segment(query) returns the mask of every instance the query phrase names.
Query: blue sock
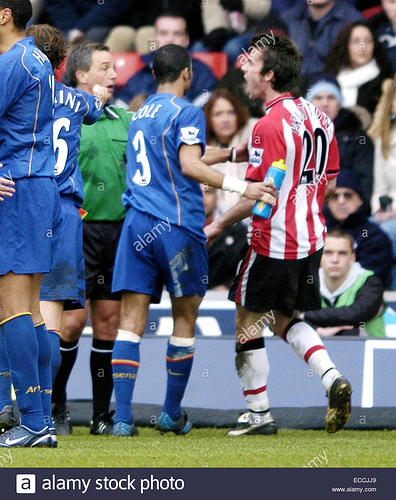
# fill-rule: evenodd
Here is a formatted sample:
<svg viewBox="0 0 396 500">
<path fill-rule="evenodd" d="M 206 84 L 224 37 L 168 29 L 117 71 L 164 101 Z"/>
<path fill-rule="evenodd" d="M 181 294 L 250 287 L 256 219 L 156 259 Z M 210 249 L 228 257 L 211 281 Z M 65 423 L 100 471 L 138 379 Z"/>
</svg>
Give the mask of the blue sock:
<svg viewBox="0 0 396 500">
<path fill-rule="evenodd" d="M 135 383 L 140 361 L 140 342 L 135 342 L 124 340 L 116 340 L 114 344 L 112 362 L 113 380 L 116 403 L 115 416 L 115 423 L 120 422 L 124 422 L 128 424 L 133 424 L 132 406 L 131 405 Z"/>
<path fill-rule="evenodd" d="M 41 390 L 41 397 L 45 424 L 49 427 L 53 427 L 51 413 L 52 386 L 51 363 L 51 347 L 50 336 L 47 330 L 44 322 L 35 325 L 36 332 L 39 350 L 39 378 Z"/>
<path fill-rule="evenodd" d="M 11 383 L 10 368 L 6 350 L 5 338 L 0 330 L 0 412 L 5 406 L 10 405 L 12 406 L 13 404 L 11 396 Z"/>
<path fill-rule="evenodd" d="M 177 421 L 182 417 L 181 404 L 189 378 L 191 372 L 193 361 L 195 347 L 193 345 L 185 347 L 183 346 L 175 346 L 169 342 L 168 345 L 166 360 L 166 364 L 168 376 L 167 381 L 167 389 L 165 402 L 162 410 L 167 413 L 173 421 Z"/>
<path fill-rule="evenodd" d="M 60 342 L 60 332 L 56 330 L 52 329 L 48 330 L 51 347 L 51 371 L 52 387 L 60 367 L 62 358 L 61 359 Z"/>
<path fill-rule="evenodd" d="M 1 324 L 2 329 L 5 339 L 7 354 L 10 365 L 11 378 L 15 389 L 18 407 L 21 415 L 21 423 L 33 431 L 41 431 L 45 426 L 41 397 L 38 364 L 39 351 L 36 333 L 30 312 L 26 312 L 4 320 Z"/>
</svg>

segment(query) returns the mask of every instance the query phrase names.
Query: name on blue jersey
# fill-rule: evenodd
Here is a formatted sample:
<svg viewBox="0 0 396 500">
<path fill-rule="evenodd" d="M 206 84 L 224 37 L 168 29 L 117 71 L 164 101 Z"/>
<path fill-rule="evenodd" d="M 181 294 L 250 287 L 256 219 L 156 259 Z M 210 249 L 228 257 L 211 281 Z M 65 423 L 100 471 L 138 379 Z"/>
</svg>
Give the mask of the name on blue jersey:
<svg viewBox="0 0 396 500">
<path fill-rule="evenodd" d="M 132 118 L 132 121 L 136 121 L 138 119 L 145 118 L 143 117 L 149 118 L 153 118 L 162 106 L 162 104 L 158 104 L 158 105 L 153 104 L 150 106 L 148 105 L 144 106 L 137 111 Z"/>
<path fill-rule="evenodd" d="M 55 103 L 58 104 L 62 104 L 66 106 L 68 106 L 77 113 L 78 113 L 79 110 L 81 106 L 81 104 L 80 100 L 77 100 L 77 96 L 72 94 L 71 92 L 67 92 L 66 100 L 65 101 L 64 90 L 59 90 L 58 97 L 59 95 L 59 102 L 57 98 L 56 97 Z"/>
</svg>

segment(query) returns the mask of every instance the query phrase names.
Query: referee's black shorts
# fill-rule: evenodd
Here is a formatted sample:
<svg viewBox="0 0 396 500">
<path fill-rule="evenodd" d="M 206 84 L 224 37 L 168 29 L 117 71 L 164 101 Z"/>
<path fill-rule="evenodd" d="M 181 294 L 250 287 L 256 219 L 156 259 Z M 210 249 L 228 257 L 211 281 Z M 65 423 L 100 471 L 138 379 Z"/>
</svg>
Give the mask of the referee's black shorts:
<svg viewBox="0 0 396 500">
<path fill-rule="evenodd" d="M 86 298 L 96 300 L 121 300 L 121 294 L 111 292 L 114 265 L 118 243 L 123 225 L 123 220 L 120 221 L 83 221 L 83 246 L 85 263 L 86 283 Z"/>
<path fill-rule="evenodd" d="M 279 311 L 287 317 L 292 317 L 294 310 L 309 311 L 321 309 L 321 301 L 319 277 L 318 273 L 322 254 L 322 249 L 305 258 L 297 260 L 276 259 L 263 256 L 257 253 L 250 247 L 239 267 L 239 271 L 230 288 L 229 299 L 253 312 L 264 313 L 273 310 Z"/>
</svg>

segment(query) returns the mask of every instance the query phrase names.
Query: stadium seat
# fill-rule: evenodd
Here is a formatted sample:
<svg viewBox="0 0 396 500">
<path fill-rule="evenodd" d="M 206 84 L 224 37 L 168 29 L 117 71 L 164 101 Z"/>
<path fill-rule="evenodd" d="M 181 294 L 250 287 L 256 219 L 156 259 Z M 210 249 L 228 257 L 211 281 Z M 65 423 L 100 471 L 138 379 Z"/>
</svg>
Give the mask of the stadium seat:
<svg viewBox="0 0 396 500">
<path fill-rule="evenodd" d="M 197 59 L 209 66 L 216 77 L 218 79 L 222 78 L 227 71 L 228 67 L 227 55 L 223 52 L 194 52 L 191 56 Z"/>
<path fill-rule="evenodd" d="M 379 6 L 375 6 L 364 10 L 360 13 L 367 19 L 368 19 L 372 17 L 383 10 L 382 6 L 380 5 Z"/>
<path fill-rule="evenodd" d="M 115 69 L 117 76 L 115 83 L 118 87 L 123 87 L 131 77 L 138 71 L 146 65 L 140 59 L 141 54 L 134 52 L 124 52 L 122 53 L 112 53 L 114 60 L 115 65 Z"/>
</svg>

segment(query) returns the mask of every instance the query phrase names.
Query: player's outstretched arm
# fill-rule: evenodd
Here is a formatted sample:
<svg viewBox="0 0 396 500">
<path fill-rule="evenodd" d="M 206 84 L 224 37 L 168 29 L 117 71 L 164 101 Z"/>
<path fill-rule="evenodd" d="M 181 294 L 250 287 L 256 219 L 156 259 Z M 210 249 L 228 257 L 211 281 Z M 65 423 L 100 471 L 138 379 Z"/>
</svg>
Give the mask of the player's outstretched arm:
<svg viewBox="0 0 396 500">
<path fill-rule="evenodd" d="M 5 177 L 0 177 L 0 201 L 4 201 L 4 196 L 7 197 L 12 197 L 15 190 L 12 186 L 16 185 L 15 184 L 12 180 L 4 178 Z"/>
<path fill-rule="evenodd" d="M 209 246 L 221 233 L 225 227 L 232 225 L 250 216 L 254 205 L 255 201 L 245 198 L 241 198 L 238 203 L 231 208 L 204 228 L 204 231 L 208 239 Z"/>
<path fill-rule="evenodd" d="M 236 147 L 226 148 L 221 149 L 221 148 L 209 146 L 206 146 L 205 154 L 201 157 L 201 161 L 203 161 L 208 166 L 224 162 L 229 161 L 237 163 L 244 162 L 248 161 L 248 151 L 247 149 L 248 141 L 244 141 Z"/>
<path fill-rule="evenodd" d="M 223 174 L 213 169 L 204 163 L 201 159 L 201 145 L 189 145 L 183 144 L 179 150 L 179 158 L 183 175 L 201 183 L 205 183 L 213 187 L 239 193 L 245 197 L 254 200 L 262 200 L 273 205 L 276 201 L 275 195 L 276 191 L 275 185 L 268 183 L 248 183 L 231 176 Z"/>
</svg>

